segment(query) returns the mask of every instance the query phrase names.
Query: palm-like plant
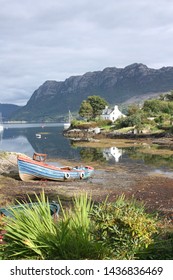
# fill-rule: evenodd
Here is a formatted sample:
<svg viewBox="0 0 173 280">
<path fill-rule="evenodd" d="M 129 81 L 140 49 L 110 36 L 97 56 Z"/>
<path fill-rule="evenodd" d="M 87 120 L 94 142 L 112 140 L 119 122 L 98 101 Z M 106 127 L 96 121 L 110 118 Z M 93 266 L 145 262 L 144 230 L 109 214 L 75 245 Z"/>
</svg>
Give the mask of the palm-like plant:
<svg viewBox="0 0 173 280">
<path fill-rule="evenodd" d="M 50 211 L 49 203 L 45 196 L 44 192 L 40 195 L 40 199 L 36 194 L 37 205 L 33 203 L 32 209 L 28 204 L 22 204 L 18 202 L 20 206 L 20 211 L 16 209 L 11 208 L 12 214 L 13 212 L 13 217 L 6 217 L 4 218 L 6 234 L 4 239 L 6 243 L 4 246 L 4 257 L 13 259 L 20 258 L 30 258 L 43 259 L 45 258 L 46 244 L 43 239 L 43 236 L 54 235 L 56 232 L 56 228 L 54 220 L 52 218 Z M 32 202 L 29 196 L 30 204 Z"/>
<path fill-rule="evenodd" d="M 11 209 L 13 213 L 14 218 L 4 218 L 6 234 L 4 239 L 6 243 L 3 247 L 3 258 L 6 259 L 79 259 L 94 258 L 95 254 L 95 249 L 92 248 L 99 245 L 92 244 L 90 230 L 91 225 L 89 216 L 92 209 L 92 202 L 90 197 L 89 200 L 86 194 L 82 194 L 78 197 L 74 197 L 74 205 L 73 209 L 67 210 L 63 210 L 62 205 L 61 208 L 62 212 L 58 220 L 53 220 L 50 212 L 48 199 L 45 198 L 44 191 L 39 198 L 36 194 L 37 204 L 31 208 L 24 204 L 21 204 L 22 210 L 18 211 L 14 209 Z M 31 198 L 29 203 L 32 203 Z"/>
</svg>

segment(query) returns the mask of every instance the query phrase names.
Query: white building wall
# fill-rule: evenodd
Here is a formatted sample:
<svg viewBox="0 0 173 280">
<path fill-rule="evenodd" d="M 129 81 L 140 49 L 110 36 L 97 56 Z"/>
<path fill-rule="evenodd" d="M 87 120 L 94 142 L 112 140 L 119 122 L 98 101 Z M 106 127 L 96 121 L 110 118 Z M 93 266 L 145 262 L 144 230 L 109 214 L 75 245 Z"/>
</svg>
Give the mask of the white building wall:
<svg viewBox="0 0 173 280">
<path fill-rule="evenodd" d="M 121 110 L 119 110 L 117 105 L 115 105 L 114 108 L 110 114 L 102 114 L 101 117 L 102 118 L 106 120 L 111 120 L 112 122 L 116 121 L 119 117 L 124 116 L 120 111 Z"/>
</svg>

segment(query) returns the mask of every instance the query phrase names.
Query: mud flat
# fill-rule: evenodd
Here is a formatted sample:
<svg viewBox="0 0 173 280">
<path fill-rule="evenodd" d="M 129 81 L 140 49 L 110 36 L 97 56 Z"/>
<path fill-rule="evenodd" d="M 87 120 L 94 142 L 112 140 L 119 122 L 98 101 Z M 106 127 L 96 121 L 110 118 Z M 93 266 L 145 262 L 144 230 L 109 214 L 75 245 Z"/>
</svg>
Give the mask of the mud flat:
<svg viewBox="0 0 173 280">
<path fill-rule="evenodd" d="M 1 164 L 0 175 L 0 205 L 1 207 L 15 202 L 16 199 L 21 200 L 27 200 L 27 193 L 32 197 L 35 193 L 39 194 L 44 189 L 50 200 L 57 200 L 58 196 L 65 203 L 69 201 L 75 195 L 77 195 L 81 192 L 86 192 L 92 195 L 93 201 L 102 201 L 108 196 L 110 201 L 115 200 L 117 195 L 124 194 L 128 197 L 133 197 L 140 201 L 144 202 L 148 210 L 156 210 L 166 215 L 171 219 L 173 218 L 173 174 L 153 172 L 150 168 L 138 163 L 134 164 L 123 164 L 108 166 L 95 164 L 95 173 L 93 177 L 86 181 L 81 180 L 72 182 L 60 182 L 39 180 L 37 181 L 25 182 L 21 181 L 18 175 L 17 162 L 17 155 L 14 153 L 0 153 Z M 62 165 L 70 163 L 62 161 Z"/>
</svg>

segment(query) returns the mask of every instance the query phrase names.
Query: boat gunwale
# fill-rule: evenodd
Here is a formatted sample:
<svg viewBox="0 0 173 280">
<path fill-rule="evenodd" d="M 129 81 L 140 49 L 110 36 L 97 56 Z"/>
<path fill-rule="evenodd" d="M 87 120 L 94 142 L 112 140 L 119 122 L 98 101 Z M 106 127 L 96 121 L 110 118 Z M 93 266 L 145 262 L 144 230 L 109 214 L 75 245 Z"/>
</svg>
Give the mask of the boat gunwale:
<svg viewBox="0 0 173 280">
<path fill-rule="evenodd" d="M 68 167 L 59 167 L 45 163 L 46 162 L 36 161 L 34 160 L 29 157 L 25 156 L 18 155 L 20 156 L 17 157 L 18 161 L 23 161 L 31 164 L 35 164 L 34 165 L 43 167 L 47 169 L 55 170 L 63 172 L 69 172 L 67 173 L 74 172 L 74 171 L 80 173 L 85 170 L 77 169 L 76 167 L 76 169 Z M 88 168 L 88 166 L 87 166 L 83 168 Z"/>
</svg>

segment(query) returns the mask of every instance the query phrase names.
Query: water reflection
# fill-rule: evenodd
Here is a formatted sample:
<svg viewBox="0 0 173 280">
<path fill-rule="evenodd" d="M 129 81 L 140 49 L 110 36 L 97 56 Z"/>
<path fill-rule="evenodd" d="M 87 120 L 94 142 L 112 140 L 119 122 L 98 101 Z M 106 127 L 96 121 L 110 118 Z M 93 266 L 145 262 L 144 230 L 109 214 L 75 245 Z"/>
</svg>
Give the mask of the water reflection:
<svg viewBox="0 0 173 280">
<path fill-rule="evenodd" d="M 24 153 L 29 156 L 32 156 L 34 151 L 40 153 L 47 153 L 49 158 L 56 158 L 77 159 L 80 157 L 79 151 L 70 147 L 70 140 L 62 136 L 63 125 L 55 124 L 54 126 L 50 125 L 45 125 L 39 124 L 41 125 L 36 125 L 21 125 L 6 127 L 4 130 L 3 138 L 0 146 L 0 150 L 18 152 Z M 42 137 L 38 137 L 39 134 Z"/>
<path fill-rule="evenodd" d="M 159 167 L 163 169 L 166 167 L 166 168 L 173 169 L 173 154 L 167 154 L 161 153 L 161 154 L 145 152 L 145 151 L 138 147 L 129 147 L 131 148 L 126 148 L 126 153 L 130 159 L 131 159 L 134 161 L 140 160 L 140 161 L 145 163 L 145 165 L 151 165 L 149 166 Z M 157 147 L 156 151 L 160 149 L 160 147 Z"/>
<path fill-rule="evenodd" d="M 105 157 L 103 155 L 103 149 L 101 148 L 96 148 L 84 147 L 86 148 L 81 148 L 80 152 L 80 156 L 83 161 L 90 162 L 96 162 L 105 163 L 106 161 Z"/>
<path fill-rule="evenodd" d="M 4 129 L 0 135 L 0 151 L 9 151 L 25 153 L 26 155 L 31 156 L 33 155 L 33 152 L 44 153 L 48 154 L 48 158 L 56 159 L 82 160 L 86 162 L 95 162 L 113 164 L 119 164 L 138 163 L 157 168 L 164 170 L 165 168 L 173 170 L 173 155 L 161 153 L 155 154 L 140 147 L 136 147 L 118 148 L 114 146 L 113 147 L 105 148 L 97 147 L 99 148 L 87 147 L 79 147 L 73 146 L 68 138 L 63 137 L 62 133 L 63 129 L 63 125 L 57 124 L 44 125 L 42 124 L 37 124 L 33 125 L 19 125 L 15 126 L 13 125 L 4 127 Z"/>
<path fill-rule="evenodd" d="M 114 163 L 114 164 L 119 162 L 120 159 L 122 159 L 123 151 L 123 149 L 120 149 L 116 147 L 104 148 L 97 148 L 85 147 L 80 150 L 80 155 L 82 159 L 82 160 L 86 161 L 97 162 L 104 163 L 102 162 Z"/>
<path fill-rule="evenodd" d="M 2 142 L 3 134 L 3 130 L 0 130 L 0 145 Z"/>
<path fill-rule="evenodd" d="M 107 148 L 103 149 L 103 154 L 104 158 L 108 161 L 110 160 L 114 160 L 115 162 L 119 162 L 119 160 L 123 153 L 123 149 L 120 149 L 116 147 L 109 147 L 111 148 Z"/>
<path fill-rule="evenodd" d="M 121 163 L 126 164 L 135 164 L 135 163 L 153 167 L 155 169 L 159 168 L 160 169 L 164 171 L 165 171 L 165 169 L 169 170 L 173 170 L 173 155 L 169 154 L 157 154 L 157 150 L 156 149 L 156 153 L 143 150 L 141 147 L 127 147 L 121 148 L 121 149 L 116 147 L 104 148 L 99 148 L 83 147 L 80 151 L 80 155 L 83 160 L 87 160 L 87 161 L 104 163 L 113 164 L 117 164 Z"/>
</svg>

